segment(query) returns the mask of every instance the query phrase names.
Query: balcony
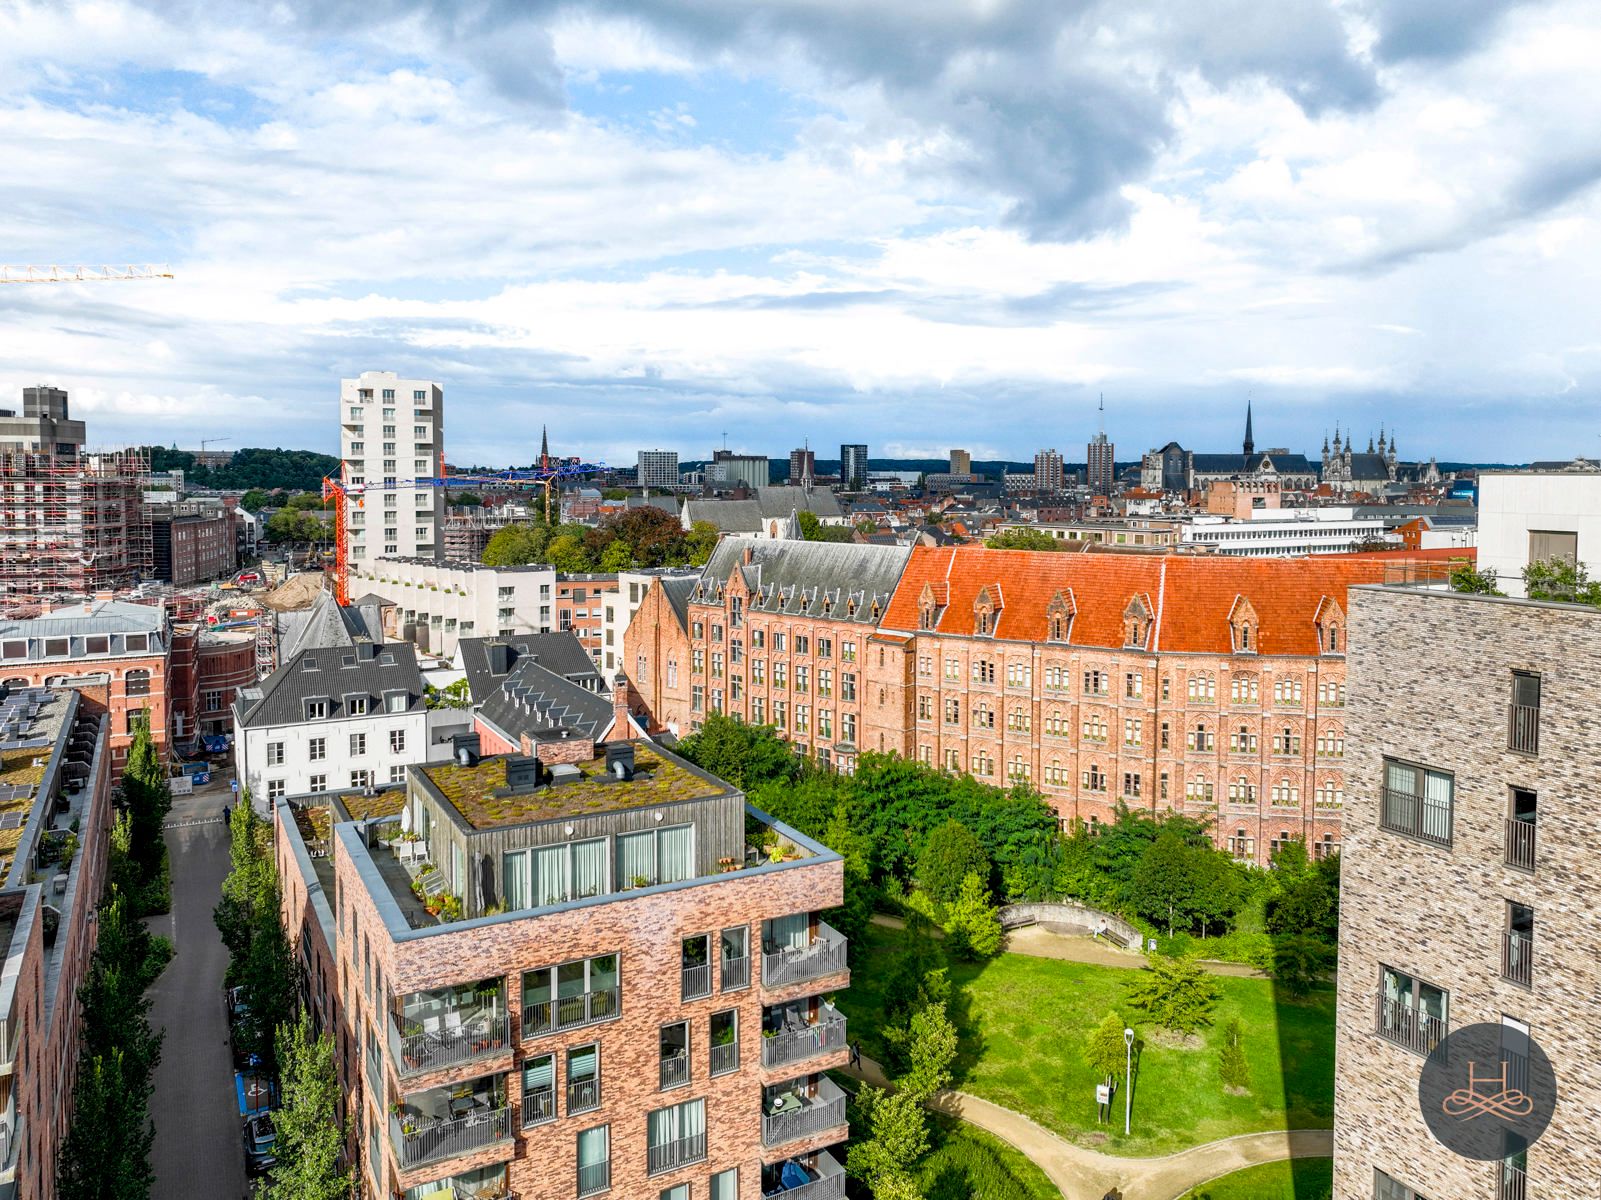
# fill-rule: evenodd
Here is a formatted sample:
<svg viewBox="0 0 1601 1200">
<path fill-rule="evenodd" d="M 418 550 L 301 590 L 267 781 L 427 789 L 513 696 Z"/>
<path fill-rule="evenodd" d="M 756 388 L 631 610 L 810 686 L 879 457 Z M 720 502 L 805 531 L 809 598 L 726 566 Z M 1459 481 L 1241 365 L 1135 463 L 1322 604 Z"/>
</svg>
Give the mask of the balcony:
<svg viewBox="0 0 1601 1200">
<path fill-rule="evenodd" d="M 429 1163 L 474 1152 L 501 1141 L 511 1141 L 511 1108 L 503 1106 L 471 1111 L 454 1118 L 429 1121 L 410 1116 L 391 1118 L 391 1135 L 401 1170 L 407 1170 Z"/>
<path fill-rule="evenodd" d="M 1532 936 L 1516 930 L 1509 930 L 1504 933 L 1502 951 L 1501 974 L 1506 980 L 1524 987 L 1532 986 Z"/>
<path fill-rule="evenodd" d="M 814 1023 L 795 1023 L 772 1032 L 764 1030 L 763 1037 L 762 1063 L 764 1067 L 779 1067 L 847 1047 L 846 1019 L 834 1010 L 825 1009 L 823 1017 Z"/>
<path fill-rule="evenodd" d="M 1450 798 L 1432 798 L 1384 786 L 1381 790 L 1380 827 L 1448 848 L 1452 845 L 1452 812 Z"/>
<path fill-rule="evenodd" d="M 524 1127 L 540 1124 L 554 1120 L 556 1115 L 555 1092 L 551 1087 L 539 1091 L 525 1092 L 521 1100 L 522 1114 L 522 1123 Z"/>
<path fill-rule="evenodd" d="M 725 992 L 746 988 L 750 982 L 750 956 L 746 954 L 735 957 L 726 957 L 722 959 L 721 970 L 721 990 Z"/>
<path fill-rule="evenodd" d="M 685 1165 L 704 1160 L 707 1155 L 707 1135 L 703 1132 L 647 1146 L 647 1174 L 652 1175 L 676 1169 Z"/>
<path fill-rule="evenodd" d="M 779 1196 L 786 1200 L 841 1200 L 845 1195 L 845 1174 L 841 1165 L 828 1152 L 819 1152 L 804 1159 L 791 1159 L 776 1169 L 774 1182 L 779 1185 L 770 1190 L 764 1181 L 763 1200 L 776 1200 Z"/>
<path fill-rule="evenodd" d="M 1378 1004 L 1378 1033 L 1389 1040 L 1421 1054 L 1429 1054 L 1447 1034 L 1447 1025 L 1444 1020 L 1417 1009 L 1407 1002 L 1384 999 L 1381 995 Z"/>
<path fill-rule="evenodd" d="M 686 966 L 682 968 L 681 999 L 686 1002 L 711 995 L 711 963 L 704 963 L 699 965 Z"/>
<path fill-rule="evenodd" d="M 511 1044 L 509 1016 L 505 1011 L 464 1012 L 457 1010 L 448 1010 L 442 1014 L 423 1018 L 420 1022 L 402 1017 L 398 1026 L 392 1021 L 389 1031 L 390 1051 L 398 1073 L 403 1077 L 436 1070 L 508 1050 Z"/>
<path fill-rule="evenodd" d="M 659 1067 L 659 1084 L 661 1091 L 689 1083 L 690 1077 L 690 1061 L 687 1053 L 678 1053 L 661 1059 Z"/>
<path fill-rule="evenodd" d="M 763 1123 L 763 1145 L 770 1146 L 812 1137 L 846 1125 L 846 1099 L 842 1089 L 825 1077 L 819 1082 L 815 1095 L 807 1096 L 804 1091 L 806 1081 L 798 1081 L 792 1089 L 768 1089 L 769 1099 L 764 1102 Z"/>
<path fill-rule="evenodd" d="M 569 1116 L 599 1109 L 601 1101 L 601 1084 L 598 1075 L 569 1081 L 567 1085 L 567 1107 Z"/>
<path fill-rule="evenodd" d="M 717 1076 L 737 1070 L 739 1061 L 739 1048 L 736 1040 L 731 1040 L 725 1043 L 711 1045 L 709 1049 L 709 1067 L 710 1075 Z"/>
<path fill-rule="evenodd" d="M 764 988 L 775 989 L 840 973 L 847 969 L 847 940 L 825 923 L 819 921 L 817 935 L 808 946 L 789 948 L 774 948 L 762 955 L 762 983 Z"/>
<path fill-rule="evenodd" d="M 1496 1200 L 1527 1200 L 1527 1179 L 1524 1167 L 1511 1161 L 1504 1161 L 1500 1165 L 1497 1175 L 1497 1185 Z"/>
<path fill-rule="evenodd" d="M 620 991 L 616 987 L 581 993 L 533 1003 L 525 1003 L 522 1016 L 522 1035 L 524 1039 L 541 1034 L 577 1028 L 617 1018 L 620 1010 Z"/>
<path fill-rule="evenodd" d="M 1509 704 L 1508 749 L 1514 752 L 1530 755 L 1538 755 L 1540 706 L 1514 703 Z"/>
</svg>

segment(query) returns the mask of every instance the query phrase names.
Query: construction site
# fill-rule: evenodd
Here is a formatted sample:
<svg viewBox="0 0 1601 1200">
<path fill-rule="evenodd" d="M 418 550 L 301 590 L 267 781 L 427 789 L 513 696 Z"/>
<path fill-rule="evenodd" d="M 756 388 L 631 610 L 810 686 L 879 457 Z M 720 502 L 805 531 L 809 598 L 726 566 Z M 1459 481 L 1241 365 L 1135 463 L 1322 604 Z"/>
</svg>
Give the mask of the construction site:
<svg viewBox="0 0 1601 1200">
<path fill-rule="evenodd" d="M 138 451 L 62 456 L 45 453 L 0 452 L 0 612 L 21 616 L 65 600 L 130 588 L 151 572 L 153 561 L 151 524 L 141 496 L 149 478 L 148 460 Z"/>
</svg>

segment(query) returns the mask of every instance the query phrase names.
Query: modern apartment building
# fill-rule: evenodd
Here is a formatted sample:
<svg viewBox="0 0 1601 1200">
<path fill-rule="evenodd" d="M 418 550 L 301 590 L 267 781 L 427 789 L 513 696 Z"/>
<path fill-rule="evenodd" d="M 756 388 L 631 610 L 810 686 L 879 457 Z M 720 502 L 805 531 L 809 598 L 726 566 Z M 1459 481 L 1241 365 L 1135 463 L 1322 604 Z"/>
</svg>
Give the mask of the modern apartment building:
<svg viewBox="0 0 1601 1200">
<path fill-rule="evenodd" d="M 1033 488 L 1038 491 L 1047 492 L 1061 492 L 1065 485 L 1065 476 L 1062 456 L 1053 449 L 1037 451 L 1034 458 Z"/>
<path fill-rule="evenodd" d="M 180 588 L 231 575 L 238 567 L 238 541 L 234 508 L 215 500 L 189 500 L 149 506 L 154 577 Z"/>
<path fill-rule="evenodd" d="M 347 506 L 350 566 L 353 571 L 385 555 L 435 559 L 442 557 L 446 493 L 443 487 L 412 484 L 413 479 L 443 477 L 443 390 L 438 384 L 428 381 L 399 379 L 394 372 L 370 371 L 340 382 L 340 452 L 348 484 L 364 488 Z"/>
<path fill-rule="evenodd" d="M 1601 471 L 1571 469 L 1562 471 L 1497 471 L 1481 473 L 1478 518 L 1478 565 L 1496 576 L 1500 589 L 1513 596 L 1524 595 L 1523 569 L 1532 561 L 1564 559 L 1585 565 L 1590 579 L 1601 579 Z"/>
<path fill-rule="evenodd" d="M 94 947 L 96 906 L 103 888 L 109 830 L 114 817 L 111 795 L 112 770 L 106 715 L 94 713 L 77 691 L 0 684 L 0 723 L 7 739 L 0 746 L 0 951 L 5 955 L 0 976 L 0 1194 L 15 1200 L 53 1199 L 58 1152 L 70 1124 L 81 1015 L 78 994 Z"/>
<path fill-rule="evenodd" d="M 841 487 L 846 490 L 857 491 L 865 489 L 869 473 L 868 454 L 868 446 L 864 444 L 842 444 L 840 448 L 841 466 Z"/>
<path fill-rule="evenodd" d="M 676 490 L 680 484 L 677 451 L 658 450 L 639 450 L 636 469 L 638 485 L 645 488 L 668 490 Z"/>
<path fill-rule="evenodd" d="M 1601 825 L 1592 797 L 1601 766 L 1601 732 L 1593 718 L 1601 660 L 1601 613 L 1589 608 L 1398 587 L 1362 587 L 1351 591 L 1347 779 L 1342 875 L 1336 1047 L 1335 1200 L 1589 1199 L 1601 1178 L 1601 1145 L 1594 1136 L 1601 1095 L 1597 1079 L 1596 968 L 1601 942 L 1594 918 L 1598 885 L 1594 848 Z M 1533 1145 L 1491 1146 L 1491 1162 L 1461 1157 L 1437 1140 L 1421 1117 L 1418 1082 L 1427 1054 L 1451 1033 L 1482 1023 L 1501 1047 L 1504 1070 L 1521 1071 L 1526 1038 L 1548 1055 L 1559 1086 L 1549 1127 Z M 1477 1072 L 1488 1080 L 1498 1064 L 1486 1061 Z M 1552 1098 L 1529 1089 L 1535 1103 L 1546 1107 Z"/>
<path fill-rule="evenodd" d="M 1108 496 L 1112 495 L 1115 482 L 1115 448 L 1104 432 L 1099 432 L 1087 445 L 1087 459 L 1086 482 L 1091 495 Z"/>
<path fill-rule="evenodd" d="M 949 471 L 951 475 L 963 476 L 971 474 L 971 456 L 969 451 L 962 449 L 952 449 L 949 454 Z"/>
<path fill-rule="evenodd" d="M 615 595 L 618 587 L 617 574 L 592 573 L 560 574 L 556 580 L 556 631 L 573 633 L 597 665 L 602 662 L 604 613 L 606 598 Z"/>
<path fill-rule="evenodd" d="M 408 558 L 382 558 L 358 568 L 352 563 L 351 592 L 364 591 L 394 607 L 395 634 L 434 654 L 452 658 L 459 638 L 546 632 L 555 628 L 556 573 L 548 566 L 491 567 L 480 563 Z"/>
<path fill-rule="evenodd" d="M 1207 514 L 1179 524 L 1181 544 L 1221 555 L 1264 558 L 1291 555 L 1347 554 L 1358 547 L 1386 540 L 1385 522 L 1380 518 L 1359 516 L 1354 509 L 1346 507 L 1305 508 L 1252 508 L 1244 519 Z"/>
<path fill-rule="evenodd" d="M 85 422 L 69 418 L 69 394 L 63 389 L 42 386 L 23 388 L 23 404 L 20 416 L 13 410 L 0 410 L 0 452 L 12 451 L 71 457 L 82 453 L 86 437 Z"/>
<path fill-rule="evenodd" d="M 838 1145 L 847 1135 L 844 1095 L 823 1073 L 847 1060 L 846 1023 L 828 1000 L 849 982 L 845 943 L 817 914 L 843 898 L 839 856 L 748 807 L 740 791 L 647 742 L 595 743 L 569 730 L 553 730 L 526 755 L 479 756 L 467 741 L 452 764 L 412 768 L 405 786 L 374 797 L 300 797 L 276 809 L 286 920 L 306 971 L 308 1001 L 336 1036 L 336 1054 L 363 1195 L 558 1200 L 599 1195 L 704 1200 L 759 1200 L 786 1190 L 809 1199 L 845 1195 Z"/>
<path fill-rule="evenodd" d="M 654 586 L 623 639 L 634 703 L 660 728 L 690 733 L 713 711 L 776 728 L 819 760 L 849 771 L 861 751 L 892 752 L 991 783 L 1029 782 L 1055 806 L 1064 823 L 1110 821 L 1120 803 L 1148 811 L 1179 810 L 1213 821 L 1218 842 L 1243 861 L 1266 862 L 1277 843 L 1301 837 L 1319 854 L 1338 849 L 1344 796 L 1346 591 L 1352 584 L 1381 582 L 1392 560 L 1386 555 L 1250 561 L 1165 555 L 1077 555 L 1001 550 L 724 541 L 688 593 L 668 582 Z"/>
</svg>

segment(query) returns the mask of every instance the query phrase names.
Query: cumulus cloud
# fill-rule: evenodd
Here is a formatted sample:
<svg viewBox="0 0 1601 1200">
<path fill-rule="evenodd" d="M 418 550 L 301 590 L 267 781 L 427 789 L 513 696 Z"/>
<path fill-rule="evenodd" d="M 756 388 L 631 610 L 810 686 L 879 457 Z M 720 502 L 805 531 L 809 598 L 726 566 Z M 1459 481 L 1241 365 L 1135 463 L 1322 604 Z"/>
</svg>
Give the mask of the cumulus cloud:
<svg viewBox="0 0 1601 1200">
<path fill-rule="evenodd" d="M 1554 457 L 1578 428 L 1598 371 L 1590 315 L 1559 298 L 1596 294 L 1601 143 L 1586 116 L 1601 103 L 1601 24 L 1589 3 L 1402 0 L 1200 0 L 1188 5 L 1045 0 L 544 2 L 277 4 L 102 1 L 0 8 L 0 126 L 9 147 L 0 238 L 22 260 L 171 260 L 179 280 L 123 287 L 1 288 L 0 397 L 42 380 L 72 386 L 103 437 L 205 438 L 221 420 L 247 439 L 330 446 L 336 378 L 378 365 L 441 379 L 451 394 L 450 455 L 485 463 L 513 457 L 505 430 L 548 422 L 570 448 L 627 462 L 640 436 L 703 454 L 723 433 L 776 452 L 806 436 L 906 446 L 965 440 L 1027 457 L 1037 439 L 1071 450 L 1094 426 L 1094 397 L 1105 389 L 1127 452 L 1177 436 L 1196 446 L 1230 443 L 1241 393 L 1254 390 L 1261 439 L 1303 446 L 1334 420 L 1428 427 L 1447 456 L 1499 452 L 1508 439 L 1432 413 L 1528 403 L 1548 419 L 1522 428 L 1529 452 Z"/>
</svg>

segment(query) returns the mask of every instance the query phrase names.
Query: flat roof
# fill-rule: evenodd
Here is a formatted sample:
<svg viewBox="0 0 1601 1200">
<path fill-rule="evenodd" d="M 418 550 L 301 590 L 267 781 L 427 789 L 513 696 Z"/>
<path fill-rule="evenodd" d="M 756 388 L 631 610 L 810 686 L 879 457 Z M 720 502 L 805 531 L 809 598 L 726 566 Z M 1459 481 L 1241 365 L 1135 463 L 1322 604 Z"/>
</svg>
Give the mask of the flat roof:
<svg viewBox="0 0 1601 1200">
<path fill-rule="evenodd" d="M 431 789 L 453 806 L 472 829 L 480 830 L 671 803 L 698 800 L 733 794 L 732 788 L 710 776 L 663 755 L 643 743 L 635 742 L 635 776 L 624 783 L 607 774 L 604 753 L 574 764 L 583 775 L 582 779 L 512 795 L 496 794 L 506 789 L 508 755 L 486 757 L 470 768 L 453 762 L 417 767 Z"/>
</svg>

